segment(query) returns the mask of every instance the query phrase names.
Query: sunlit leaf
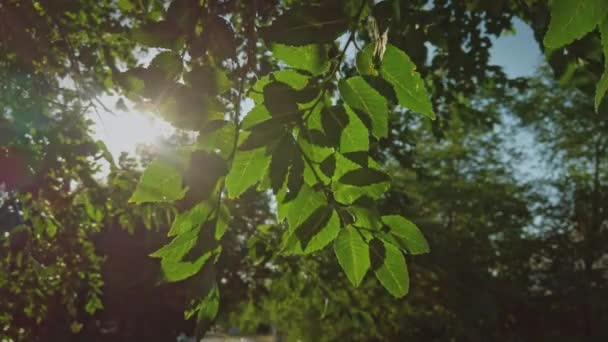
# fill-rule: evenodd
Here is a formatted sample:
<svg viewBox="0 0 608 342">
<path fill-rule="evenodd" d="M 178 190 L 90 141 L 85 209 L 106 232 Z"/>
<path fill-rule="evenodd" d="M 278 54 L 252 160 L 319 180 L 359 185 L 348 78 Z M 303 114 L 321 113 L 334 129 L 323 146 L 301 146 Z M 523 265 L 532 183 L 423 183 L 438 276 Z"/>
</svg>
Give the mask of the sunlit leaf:
<svg viewBox="0 0 608 342">
<path fill-rule="evenodd" d="M 285 135 L 279 142 L 273 150 L 269 170 L 269 174 L 272 188 L 276 194 L 279 189 L 283 187 L 288 171 L 290 165 L 291 159 L 297 151 L 294 145 L 292 136 Z"/>
<path fill-rule="evenodd" d="M 150 254 L 151 257 L 167 259 L 180 260 L 194 247 L 197 241 L 201 228 L 199 227 L 196 229 L 192 229 L 180 234 L 173 238 L 173 240 L 156 251 Z"/>
<path fill-rule="evenodd" d="M 263 104 L 258 104 L 251 109 L 243 119 L 241 123 L 241 127 L 246 130 L 250 129 L 252 127 L 257 124 L 268 120 L 272 118 L 270 114 Z"/>
<path fill-rule="evenodd" d="M 359 186 L 363 186 L 390 181 L 390 177 L 386 174 L 378 170 L 370 168 L 360 168 L 355 170 L 349 171 L 340 178 L 339 181 L 344 184 Z"/>
<path fill-rule="evenodd" d="M 202 93 L 200 95 L 213 96 L 224 93 L 233 86 L 227 75 L 223 71 L 208 65 L 201 66 L 196 66 L 189 72 L 184 75 L 184 79 L 186 83 L 192 86 Z"/>
<path fill-rule="evenodd" d="M 379 138 L 386 137 L 388 133 L 388 111 L 386 99 L 382 96 L 361 77 L 357 76 L 341 80 L 339 84 L 340 93 L 348 106 L 362 116 L 368 117 L 371 122 L 371 128 L 373 135 Z"/>
<path fill-rule="evenodd" d="M 200 339 L 204 332 L 208 330 L 217 315 L 219 311 L 220 301 L 220 294 L 217 285 L 212 287 L 212 288 L 204 299 L 200 304 L 196 320 L 196 325 L 197 335 Z"/>
<path fill-rule="evenodd" d="M 224 235 L 228 228 L 229 222 L 230 224 L 231 216 L 230 211 L 227 205 L 222 204 L 219 209 L 216 226 L 214 236 L 216 240 L 220 240 Z"/>
<path fill-rule="evenodd" d="M 396 47 L 389 44 L 385 52 L 380 71 L 383 78 L 393 85 L 398 100 L 400 105 L 413 111 L 423 114 L 432 119 L 436 118 L 435 117 L 429 95 L 420 74 L 416 70 L 416 66 L 405 53 Z"/>
<path fill-rule="evenodd" d="M 244 151 L 237 151 L 231 168 L 226 178 L 226 186 L 229 198 L 233 198 L 237 197 L 260 180 L 266 172 L 270 161 L 270 159 L 265 153 L 264 149 L 254 149 L 256 150 Z"/>
<path fill-rule="evenodd" d="M 181 234 L 190 231 L 195 228 L 199 228 L 207 218 L 211 210 L 210 206 L 205 202 L 201 202 L 189 210 L 180 213 L 175 219 L 168 233 L 168 236 L 173 236 Z"/>
<path fill-rule="evenodd" d="M 339 233 L 340 227 L 340 221 L 336 212 L 326 207 L 319 207 L 313 212 L 292 231 L 290 231 L 285 241 L 283 249 L 283 253 L 288 254 L 308 254 L 314 252 L 323 248 L 333 241 Z"/>
<path fill-rule="evenodd" d="M 300 46 L 292 46 L 280 44 L 274 44 L 272 47 L 273 55 L 290 66 L 294 68 L 307 71 L 314 75 L 320 74 L 328 70 L 330 65 L 327 55 L 326 46 L 321 44 L 312 44 Z"/>
<path fill-rule="evenodd" d="M 198 273 L 208 260 L 213 256 L 213 252 L 208 252 L 194 261 L 182 261 L 170 258 L 163 258 L 161 261 L 161 269 L 163 273 L 164 278 L 169 282 L 174 282 L 181 281 L 190 277 Z"/>
<path fill-rule="evenodd" d="M 374 238 L 370 243 L 370 250 L 371 262 L 376 276 L 380 282 L 389 292 L 392 296 L 399 298 L 405 296 L 409 290 L 409 277 L 407 267 L 404 256 L 398 248 L 390 244 Z"/>
<path fill-rule="evenodd" d="M 180 171 L 172 164 L 162 159 L 156 159 L 144 170 L 135 191 L 128 202 L 139 204 L 149 202 L 169 202 L 181 199 L 185 195 L 186 191 L 182 184 L 182 177 Z"/>
<path fill-rule="evenodd" d="M 409 253 L 414 255 L 427 253 L 430 251 L 428 243 L 423 235 L 415 224 L 401 216 L 397 215 L 382 216 L 382 222 L 390 228 L 390 233 L 394 235 L 400 243 Z"/>
<path fill-rule="evenodd" d="M 367 242 L 365 242 L 359 233 L 351 226 L 345 226 L 340 232 L 334 243 L 334 250 L 338 260 L 348 278 L 355 287 L 359 286 L 370 266 L 369 248 Z"/>
</svg>

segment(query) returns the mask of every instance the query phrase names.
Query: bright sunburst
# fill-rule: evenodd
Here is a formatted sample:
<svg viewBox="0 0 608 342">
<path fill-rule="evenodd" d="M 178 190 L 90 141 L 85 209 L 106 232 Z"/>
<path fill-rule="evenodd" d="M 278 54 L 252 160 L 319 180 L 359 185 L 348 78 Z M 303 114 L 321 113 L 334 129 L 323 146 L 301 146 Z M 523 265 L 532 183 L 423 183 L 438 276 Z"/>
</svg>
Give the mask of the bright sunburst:
<svg viewBox="0 0 608 342">
<path fill-rule="evenodd" d="M 159 143 L 163 137 L 169 136 L 174 130 L 170 124 L 149 114 L 132 109 L 130 112 L 118 112 L 114 114 L 107 113 L 91 114 L 91 118 L 94 122 L 94 135 L 96 139 L 100 139 L 105 143 L 112 154 L 116 157 L 122 152 L 134 153 L 135 149 L 138 144 L 150 144 L 154 145 Z"/>
</svg>

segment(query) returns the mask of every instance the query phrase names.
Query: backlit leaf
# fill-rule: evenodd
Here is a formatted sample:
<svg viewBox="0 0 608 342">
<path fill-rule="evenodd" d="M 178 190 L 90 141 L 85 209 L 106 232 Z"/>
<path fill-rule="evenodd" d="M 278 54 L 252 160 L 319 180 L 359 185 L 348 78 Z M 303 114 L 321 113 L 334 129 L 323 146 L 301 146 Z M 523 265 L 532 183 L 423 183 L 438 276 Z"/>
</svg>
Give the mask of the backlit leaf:
<svg viewBox="0 0 608 342">
<path fill-rule="evenodd" d="M 430 251 L 428 243 L 423 235 L 415 224 L 401 216 L 397 215 L 388 215 L 382 217 L 382 222 L 390 228 L 390 233 L 394 235 L 400 243 L 409 253 L 414 255 L 427 253 Z"/>
<path fill-rule="evenodd" d="M 376 183 L 386 182 L 390 181 L 390 177 L 385 173 L 375 169 L 369 168 L 360 168 L 348 172 L 339 179 L 340 183 L 358 186 L 364 186 Z"/>
<path fill-rule="evenodd" d="M 358 232 L 351 226 L 347 226 L 341 230 L 334 242 L 334 250 L 338 260 L 342 268 L 345 272 L 348 278 L 355 287 L 359 286 L 370 266 L 369 247 Z"/>
<path fill-rule="evenodd" d="M 286 179 L 292 156 L 297 152 L 293 142 L 293 138 L 286 134 L 279 142 L 273 150 L 269 170 L 271 185 L 275 193 L 282 187 Z"/>
<path fill-rule="evenodd" d="M 202 202 L 188 210 L 180 213 L 175 219 L 168 233 L 168 236 L 173 236 L 177 235 L 182 234 L 196 228 L 200 227 L 207 217 L 211 210 L 210 206 L 206 202 Z"/>
<path fill-rule="evenodd" d="M 339 83 L 340 92 L 346 104 L 352 109 L 368 117 L 371 122 L 373 135 L 379 138 L 386 137 L 388 133 L 388 111 L 386 99 L 382 96 L 361 77 L 357 76 L 341 80 Z"/>
<path fill-rule="evenodd" d="M 404 52 L 392 45 L 388 45 L 383 58 L 380 71 L 382 77 L 393 85 L 396 95 L 400 105 L 413 111 L 423 114 L 432 119 L 436 118 L 435 117 L 429 95 L 420 74 L 416 70 L 416 66 Z"/>
<path fill-rule="evenodd" d="M 357 54 L 356 59 L 356 63 L 357 71 L 362 75 L 367 75 L 378 76 L 379 74 L 378 70 L 377 70 L 373 60 L 374 46 L 373 44 L 368 44 L 361 50 Z"/>
<path fill-rule="evenodd" d="M 266 172 L 270 161 L 270 159 L 265 153 L 264 149 L 254 149 L 256 150 L 244 151 L 237 151 L 231 168 L 226 178 L 226 186 L 229 198 L 233 198 L 237 197 L 250 187 L 257 183 L 263 176 Z"/>
<path fill-rule="evenodd" d="M 225 92 L 233 86 L 227 75 L 223 71 L 208 65 L 203 65 L 201 66 L 196 66 L 189 72 L 184 75 L 184 80 L 203 94 L 209 96 L 214 96 Z"/>
<path fill-rule="evenodd" d="M 266 146 L 266 145 L 279 139 L 285 133 L 285 129 L 280 121 L 272 121 L 270 125 L 263 127 L 257 126 L 258 129 L 252 130 L 251 134 L 249 134 L 239 146 L 239 150 L 244 151 L 251 150 Z"/>
<path fill-rule="evenodd" d="M 334 211 L 325 207 L 318 208 L 304 221 L 294 231 L 289 233 L 284 244 L 283 253 L 288 254 L 308 254 L 322 249 L 334 240 L 338 234 L 340 229 L 340 222 L 338 214 Z"/>
<path fill-rule="evenodd" d="M 370 242 L 370 252 L 375 274 L 380 282 L 389 292 L 392 296 L 399 298 L 405 296 L 409 290 L 409 277 L 407 267 L 404 256 L 400 250 L 391 244 L 375 239 Z"/>
<path fill-rule="evenodd" d="M 214 254 L 212 252 L 208 252 L 194 261 L 183 261 L 167 258 L 163 258 L 161 261 L 161 269 L 163 273 L 164 278 L 169 282 L 174 282 L 181 281 L 190 277 L 198 273 L 205 264 Z"/>
<path fill-rule="evenodd" d="M 325 45 L 319 44 L 312 44 L 300 46 L 292 46 L 280 44 L 274 44 L 272 47 L 273 55 L 277 58 L 294 68 L 307 71 L 314 75 L 320 74 L 328 70 L 330 65 L 327 55 L 327 50 Z"/>
<path fill-rule="evenodd" d="M 196 320 L 196 325 L 197 337 L 202 338 L 204 334 L 203 332 L 207 331 L 211 325 L 217 315 L 219 311 L 220 299 L 219 289 L 218 289 L 217 285 L 212 288 L 204 299 L 200 304 Z"/>
<path fill-rule="evenodd" d="M 139 204 L 150 202 L 169 202 L 181 199 L 185 195 L 186 191 L 182 184 L 182 177 L 180 171 L 173 165 L 167 161 L 160 159 L 156 159 L 145 169 L 135 190 L 128 202 Z"/>
</svg>

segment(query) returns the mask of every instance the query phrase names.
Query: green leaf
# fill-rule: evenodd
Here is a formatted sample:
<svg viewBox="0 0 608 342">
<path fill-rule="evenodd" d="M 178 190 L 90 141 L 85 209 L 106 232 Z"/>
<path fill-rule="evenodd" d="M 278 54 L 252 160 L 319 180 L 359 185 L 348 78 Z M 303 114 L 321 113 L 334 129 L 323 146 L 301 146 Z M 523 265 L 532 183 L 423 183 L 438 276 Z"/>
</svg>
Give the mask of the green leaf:
<svg viewBox="0 0 608 342">
<path fill-rule="evenodd" d="M 228 194 L 228 197 L 233 198 L 237 197 L 250 187 L 257 183 L 265 174 L 271 159 L 265 154 L 264 149 L 254 149 L 256 150 L 244 151 L 237 151 L 231 168 L 226 178 L 226 186 Z"/>
<path fill-rule="evenodd" d="M 355 287 L 359 286 L 370 266 L 369 246 L 363 239 L 353 226 L 347 226 L 341 230 L 334 242 L 334 250 L 338 260 L 342 268 L 345 272 L 348 278 Z"/>
<path fill-rule="evenodd" d="M 608 89 L 608 68 L 603 72 L 600 80 L 597 85 L 595 97 L 595 111 L 597 112 L 605 94 Z"/>
<path fill-rule="evenodd" d="M 601 42 L 604 59 L 604 66 L 608 68 L 608 15 L 599 25 L 599 29 L 601 37 Z"/>
<path fill-rule="evenodd" d="M 307 71 L 314 75 L 322 74 L 328 70 L 330 65 L 327 55 L 327 50 L 325 45 L 319 44 L 314 44 L 299 46 L 292 46 L 280 44 L 273 44 L 272 49 L 274 56 L 294 68 Z"/>
<path fill-rule="evenodd" d="M 210 206 L 205 202 L 201 202 L 189 210 L 179 213 L 175 219 L 167 235 L 172 236 L 179 235 L 192 230 L 192 229 L 200 227 L 207 218 L 211 210 Z"/>
<path fill-rule="evenodd" d="M 382 96 L 361 77 L 357 76 L 341 80 L 339 83 L 340 92 L 346 104 L 361 115 L 370 119 L 372 127 L 371 128 L 373 135 L 379 138 L 386 137 L 388 133 L 388 111 L 386 99 Z"/>
<path fill-rule="evenodd" d="M 117 3 L 117 5 L 121 11 L 129 11 L 134 9 L 135 7 L 135 5 L 129 0 L 118 0 Z"/>
<path fill-rule="evenodd" d="M 404 52 L 396 47 L 389 44 L 386 49 L 380 70 L 381 76 L 393 85 L 398 100 L 400 105 L 413 111 L 423 114 L 432 119 L 435 118 L 430 97 L 425 87 L 424 82 L 418 72 L 416 72 L 416 66 Z"/>
<path fill-rule="evenodd" d="M 376 67 L 373 59 L 374 53 L 374 44 L 367 44 L 363 49 L 359 51 L 356 57 L 356 65 L 358 72 L 362 75 L 378 76 L 379 73 Z"/>
<path fill-rule="evenodd" d="M 293 137 L 287 134 L 279 141 L 273 151 L 269 169 L 269 173 L 272 189 L 276 194 L 280 188 L 282 188 L 286 178 L 292 157 L 297 151 L 293 142 Z"/>
<path fill-rule="evenodd" d="M 356 206 L 352 206 L 349 208 L 350 212 L 354 215 L 355 219 L 354 226 L 367 228 L 367 229 L 376 231 L 380 231 L 382 227 L 382 223 L 379 215 L 373 206 L 374 205 L 367 205 L 364 207 Z"/>
<path fill-rule="evenodd" d="M 272 118 L 272 117 L 266 108 L 263 104 L 258 104 L 252 108 L 246 115 L 243 119 L 241 123 L 241 127 L 246 130 L 250 129 L 257 124 L 268 120 Z"/>
<path fill-rule="evenodd" d="M 200 130 L 213 113 L 222 112 L 225 108 L 214 98 L 203 96 L 195 89 L 189 86 L 179 83 L 175 83 L 166 87 L 159 87 L 158 91 L 164 95 L 160 98 L 162 101 L 157 108 L 157 111 L 162 118 L 171 123 L 176 127 L 186 130 Z M 149 98 L 157 100 L 159 99 L 152 96 Z M 148 82 L 146 82 L 146 90 L 148 87 Z"/>
<path fill-rule="evenodd" d="M 338 234 L 340 229 L 340 222 L 338 214 L 334 211 L 326 207 L 319 207 L 294 230 L 288 233 L 282 252 L 285 254 L 308 254 L 322 249 L 334 240 Z"/>
<path fill-rule="evenodd" d="M 382 222 L 390 228 L 390 233 L 394 235 L 400 243 L 409 253 L 414 255 L 428 253 L 430 249 L 427 241 L 421 232 L 415 224 L 401 216 L 397 215 L 389 215 L 385 216 L 382 216 Z"/>
<path fill-rule="evenodd" d="M 238 149 L 242 151 L 252 150 L 258 148 L 263 147 L 279 139 L 285 134 L 285 129 L 281 120 L 268 120 L 268 125 L 264 125 L 262 128 L 259 124 L 252 128 L 252 132 L 244 140 L 239 146 Z"/>
<path fill-rule="evenodd" d="M 334 106 L 330 107 L 324 107 L 321 112 L 321 121 L 323 129 L 326 134 L 330 144 L 336 146 L 340 144 L 342 132 L 349 123 L 349 117 L 346 112 L 343 106 Z"/>
<path fill-rule="evenodd" d="M 218 286 L 214 285 L 207 295 L 198 307 L 198 312 L 196 320 L 196 325 L 197 337 L 200 339 L 209 328 L 213 322 L 219 311 L 220 297 Z"/>
<path fill-rule="evenodd" d="M 320 6 L 295 6 L 291 8 L 279 17 L 269 26 L 261 29 L 261 35 L 266 42 L 272 42 L 295 46 L 298 45 L 306 45 L 316 43 L 328 43 L 334 41 L 341 33 L 347 29 L 349 20 L 343 13 L 341 1 L 333 0 L 324 0 Z"/>
<path fill-rule="evenodd" d="M 336 170 L 333 177 L 332 187 L 334 191 L 334 196 L 337 201 L 343 204 L 351 204 L 358 199 L 363 196 L 373 199 L 379 199 L 386 191 L 390 186 L 390 182 L 382 182 L 364 186 L 354 185 L 341 183 L 339 180 L 349 172 L 361 169 L 360 165 L 350 160 L 340 153 L 336 153 Z M 368 160 L 369 167 L 377 168 L 376 163 L 371 159 Z M 359 177 L 356 173 L 353 175 L 349 176 L 349 178 L 354 176 Z M 360 181 L 364 183 L 368 181 Z"/>
<path fill-rule="evenodd" d="M 581 38 L 592 30 L 605 18 L 608 13 L 608 2 L 604 0 L 554 0 L 551 4 L 551 18 L 548 30 L 543 41 L 545 46 L 549 48 L 559 48 Z"/>
<path fill-rule="evenodd" d="M 199 228 L 190 230 L 176 236 L 173 240 L 156 251 L 150 254 L 151 257 L 167 259 L 180 260 L 194 247 L 197 241 L 201 228 Z"/>
<path fill-rule="evenodd" d="M 295 233 L 299 240 L 303 249 L 305 249 L 308 244 L 314 235 L 315 235 L 326 225 L 330 218 L 332 214 L 332 210 L 327 207 L 319 207 L 305 220 L 295 229 Z"/>
<path fill-rule="evenodd" d="M 339 181 L 344 184 L 359 186 L 365 186 L 370 185 L 375 183 L 390 182 L 390 177 L 386 174 L 378 170 L 370 168 L 360 168 L 355 170 L 349 171 L 340 178 Z"/>
<path fill-rule="evenodd" d="M 370 243 L 370 251 L 372 263 L 377 278 L 380 282 L 389 292 L 392 296 L 399 298 L 405 296 L 409 290 L 409 277 L 404 256 L 398 248 L 390 244 L 374 238 Z"/>
<path fill-rule="evenodd" d="M 161 269 L 165 278 L 169 282 L 174 282 L 181 281 L 190 277 L 198 273 L 208 260 L 214 255 L 213 252 L 207 252 L 194 261 L 183 261 L 177 260 L 170 258 L 163 258 L 161 261 Z"/>
<path fill-rule="evenodd" d="M 232 153 L 235 136 L 235 127 L 234 123 L 221 120 L 215 120 L 206 125 L 200 132 L 194 149 L 201 149 L 208 152 L 216 152 L 223 158 L 227 159 Z M 217 125 L 215 124 L 222 126 L 210 131 L 210 125 Z"/>
<path fill-rule="evenodd" d="M 284 83 L 288 85 L 292 88 L 296 90 L 301 90 L 308 84 L 309 78 L 294 70 L 279 70 L 281 71 L 276 71 L 272 73 L 272 74 L 277 81 Z"/>
<path fill-rule="evenodd" d="M 348 124 L 344 128 L 340 137 L 339 149 L 341 153 L 345 154 L 353 152 L 369 151 L 369 131 L 367 127 L 350 107 L 345 106 L 347 117 L 348 115 Z"/>
<path fill-rule="evenodd" d="M 271 82 L 265 86 L 263 90 L 264 98 L 264 103 L 270 114 L 274 117 L 297 116 L 295 115 L 301 114 L 296 101 L 297 97 L 297 93 L 292 87 L 282 82 Z"/>
<path fill-rule="evenodd" d="M 304 136 L 305 132 L 301 131 L 298 138 L 297 143 L 300 147 L 307 158 L 316 163 L 320 163 L 332 153 L 333 153 L 333 149 L 328 147 L 317 145 L 312 143 Z"/>
<path fill-rule="evenodd" d="M 280 222 L 286 217 L 289 224 L 289 229 L 292 231 L 298 226 L 319 207 L 327 203 L 326 199 L 322 192 L 315 191 L 314 189 L 309 186 L 303 185 L 297 196 L 293 201 L 283 202 L 283 198 L 278 198 L 278 217 Z"/>
<path fill-rule="evenodd" d="M 138 204 L 150 202 L 171 202 L 183 198 L 187 189 L 183 188 L 182 183 L 182 177 L 180 171 L 173 165 L 167 161 L 160 159 L 156 159 L 145 169 L 135 190 L 128 202 Z"/>
<path fill-rule="evenodd" d="M 227 174 L 228 168 L 226 161 L 216 154 L 203 151 L 195 151 L 191 153 L 190 162 L 188 168 L 184 174 L 183 178 L 185 183 L 189 189 L 186 195 L 186 199 L 196 203 L 208 198 L 212 194 L 218 183 L 219 179 Z"/>
<path fill-rule="evenodd" d="M 276 71 L 262 77 L 252 86 L 248 94 L 248 96 L 257 104 L 264 103 L 263 92 L 264 87 L 271 82 L 271 76 L 275 80 L 286 84 L 296 90 L 302 90 L 308 83 L 309 79 L 310 78 L 292 69 L 286 69 L 284 70 Z"/>
<path fill-rule="evenodd" d="M 214 235 L 215 239 L 219 241 L 223 236 L 228 228 L 231 218 L 230 210 L 225 204 L 221 204 L 219 211 Z"/>
<path fill-rule="evenodd" d="M 207 96 L 214 96 L 228 91 L 233 85 L 226 74 L 222 71 L 209 65 L 205 65 L 199 66 L 197 65 L 189 72 L 184 75 L 184 81 L 202 93 Z"/>
<path fill-rule="evenodd" d="M 602 48 L 604 57 L 604 71 L 597 85 L 594 104 L 595 110 L 597 112 L 605 94 L 608 89 L 608 17 L 606 17 L 599 26 L 601 37 Z"/>
<path fill-rule="evenodd" d="M 292 164 L 289 173 L 287 181 L 287 188 L 288 192 L 284 198 L 284 202 L 290 201 L 296 198 L 300 191 L 304 183 L 304 173 L 305 165 L 302 157 L 299 153 L 297 156 L 292 156 Z"/>
<path fill-rule="evenodd" d="M 326 158 L 320 165 L 320 169 L 327 177 L 331 178 L 333 175 L 335 171 L 336 167 L 336 159 L 334 154 L 332 154 Z"/>
</svg>

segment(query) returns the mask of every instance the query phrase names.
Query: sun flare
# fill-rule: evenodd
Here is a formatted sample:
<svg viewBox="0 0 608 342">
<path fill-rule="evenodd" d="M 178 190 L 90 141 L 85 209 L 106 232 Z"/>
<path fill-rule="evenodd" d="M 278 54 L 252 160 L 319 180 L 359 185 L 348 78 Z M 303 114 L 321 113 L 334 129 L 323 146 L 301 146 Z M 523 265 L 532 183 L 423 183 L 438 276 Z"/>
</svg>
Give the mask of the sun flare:
<svg viewBox="0 0 608 342">
<path fill-rule="evenodd" d="M 116 157 L 122 152 L 134 153 L 136 146 L 142 144 L 148 144 L 155 145 L 161 142 L 162 138 L 169 136 L 174 130 L 171 125 L 151 114 L 145 113 L 136 110 L 132 110 L 128 112 L 120 112 L 115 114 L 101 113 L 99 116 L 94 114 L 90 117 L 94 122 L 94 136 L 104 142 L 112 154 Z"/>
</svg>

